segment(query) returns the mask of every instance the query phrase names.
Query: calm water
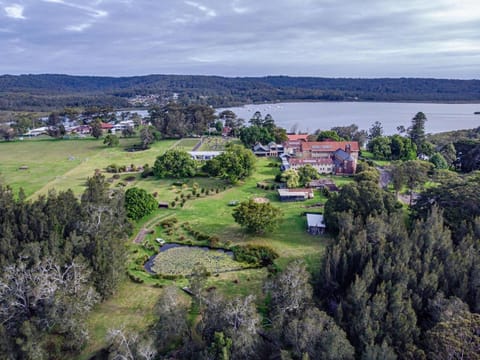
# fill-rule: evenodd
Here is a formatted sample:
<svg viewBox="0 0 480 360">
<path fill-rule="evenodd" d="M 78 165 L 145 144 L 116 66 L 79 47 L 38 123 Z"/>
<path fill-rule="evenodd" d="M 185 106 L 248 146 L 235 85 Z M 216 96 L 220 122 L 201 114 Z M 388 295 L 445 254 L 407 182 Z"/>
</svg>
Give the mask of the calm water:
<svg viewBox="0 0 480 360">
<path fill-rule="evenodd" d="M 228 108 L 241 117 L 248 121 L 256 111 L 260 111 L 262 115 L 271 114 L 277 125 L 284 127 L 289 132 L 295 125 L 299 131 L 312 132 L 318 129 L 329 129 L 335 126 L 343 126 L 355 123 L 362 129 L 368 130 L 375 121 L 381 121 L 386 136 L 396 133 L 396 127 L 400 125 L 407 127 L 411 125 L 411 120 L 417 112 L 422 111 L 427 115 L 426 132 L 434 133 L 460 129 L 467 129 L 480 127 L 480 115 L 474 115 L 474 111 L 480 111 L 480 104 L 443 104 L 421 103 L 380 103 L 358 102 L 299 102 L 297 103 L 286 103 L 251 105 L 240 107 Z"/>
</svg>

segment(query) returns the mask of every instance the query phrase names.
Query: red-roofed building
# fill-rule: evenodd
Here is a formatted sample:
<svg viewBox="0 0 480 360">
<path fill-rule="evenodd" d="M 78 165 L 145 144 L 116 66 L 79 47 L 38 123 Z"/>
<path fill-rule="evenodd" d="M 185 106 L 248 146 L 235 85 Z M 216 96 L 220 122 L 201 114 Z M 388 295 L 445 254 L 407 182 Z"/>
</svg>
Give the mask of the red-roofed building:
<svg viewBox="0 0 480 360">
<path fill-rule="evenodd" d="M 357 141 L 343 141 L 339 142 L 335 141 L 306 142 L 299 140 L 286 143 L 285 153 L 290 155 L 284 159 L 287 164 L 282 164 L 282 169 L 285 170 L 290 168 L 295 169 L 306 165 L 310 165 L 318 171 L 316 172 L 324 174 L 327 173 L 351 175 L 355 174 L 359 151 L 359 146 Z"/>
<path fill-rule="evenodd" d="M 302 141 L 307 142 L 308 140 L 308 134 L 287 134 L 288 141 Z"/>
<path fill-rule="evenodd" d="M 102 131 L 107 132 L 110 130 L 112 130 L 114 126 L 113 124 L 107 123 L 102 122 L 101 125 L 101 127 Z"/>
<path fill-rule="evenodd" d="M 342 150 L 351 155 L 351 156 L 356 162 L 358 159 L 359 149 L 359 145 L 357 141 L 343 141 L 339 142 L 335 141 L 323 141 L 321 142 L 302 142 L 301 145 L 300 154 L 297 153 L 297 156 L 301 156 L 303 158 L 331 158 L 338 149 Z"/>
</svg>

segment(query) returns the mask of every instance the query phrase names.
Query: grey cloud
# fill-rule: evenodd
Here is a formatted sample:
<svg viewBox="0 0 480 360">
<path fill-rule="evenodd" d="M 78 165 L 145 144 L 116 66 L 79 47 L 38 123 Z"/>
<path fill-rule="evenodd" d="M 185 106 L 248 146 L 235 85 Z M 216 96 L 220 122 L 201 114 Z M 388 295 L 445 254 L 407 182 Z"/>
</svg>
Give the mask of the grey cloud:
<svg viewBox="0 0 480 360">
<path fill-rule="evenodd" d="M 265 0 L 168 0 L 156 1 L 134 0 L 48 0 L 44 1 L 22 0 L 22 20 L 3 15 L 0 33 L 0 44 L 4 50 L 0 62 L 0 71 L 9 73 L 50 72 L 63 72 L 79 74 L 126 75 L 153 73 L 214 74 L 231 76 L 280 74 L 323 76 L 395 76 L 476 77 L 479 49 L 476 42 L 480 35 L 480 5 L 468 0 L 461 5 L 451 0 L 426 1 L 420 0 L 408 0 L 401 2 L 394 0 L 335 1 L 331 0 L 278 0 L 273 3 Z M 2 1 L 0 7 L 11 6 Z M 452 16 L 446 16 L 451 10 Z"/>
</svg>

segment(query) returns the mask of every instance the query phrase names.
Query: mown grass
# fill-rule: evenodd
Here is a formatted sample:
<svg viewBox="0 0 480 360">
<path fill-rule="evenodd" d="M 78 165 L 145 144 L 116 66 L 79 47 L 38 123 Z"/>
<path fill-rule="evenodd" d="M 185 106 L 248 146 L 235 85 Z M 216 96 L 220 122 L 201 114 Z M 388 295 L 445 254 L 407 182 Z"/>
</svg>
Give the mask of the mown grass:
<svg viewBox="0 0 480 360">
<path fill-rule="evenodd" d="M 175 149 L 179 150 L 188 151 L 192 151 L 195 146 L 201 141 L 200 138 L 183 138 L 175 144 Z"/>
<path fill-rule="evenodd" d="M 84 189 L 86 178 L 94 174 L 95 169 L 103 169 L 110 164 L 115 163 L 119 165 L 143 165 L 147 163 L 153 165 L 156 157 L 175 144 L 175 140 L 168 140 L 156 143 L 148 150 L 136 152 L 126 152 L 125 148 L 139 142 L 138 138 L 120 139 L 119 147 L 109 148 L 103 145 L 103 140 L 88 139 L 74 140 L 30 139 L 13 142 L 0 142 L 0 172 L 3 182 L 12 186 L 15 191 L 23 187 L 27 196 L 37 196 L 46 194 L 51 189 L 58 191 L 72 189 L 78 196 Z M 20 166 L 27 166 L 27 170 L 20 170 Z"/>
</svg>

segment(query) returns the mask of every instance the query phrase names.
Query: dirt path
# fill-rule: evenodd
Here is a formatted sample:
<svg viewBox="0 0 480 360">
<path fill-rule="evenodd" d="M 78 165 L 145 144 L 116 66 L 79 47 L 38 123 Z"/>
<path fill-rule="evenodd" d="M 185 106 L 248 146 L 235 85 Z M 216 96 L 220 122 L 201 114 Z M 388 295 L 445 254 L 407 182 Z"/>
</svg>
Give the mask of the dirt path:
<svg viewBox="0 0 480 360">
<path fill-rule="evenodd" d="M 151 229 L 150 228 L 155 225 L 156 225 L 159 220 L 167 218 L 174 215 L 175 214 L 159 214 L 145 223 L 133 240 L 134 243 L 139 243 L 137 244 L 143 243 L 144 240 L 146 235 L 148 234 Z"/>
<path fill-rule="evenodd" d="M 134 243 L 142 243 L 145 237 L 149 230 L 145 228 L 141 228 L 139 232 L 134 239 Z"/>
</svg>

